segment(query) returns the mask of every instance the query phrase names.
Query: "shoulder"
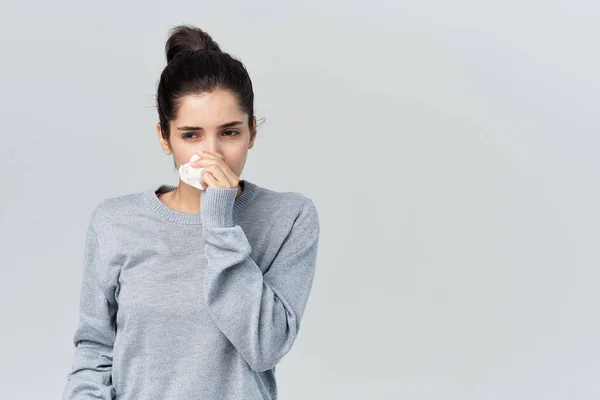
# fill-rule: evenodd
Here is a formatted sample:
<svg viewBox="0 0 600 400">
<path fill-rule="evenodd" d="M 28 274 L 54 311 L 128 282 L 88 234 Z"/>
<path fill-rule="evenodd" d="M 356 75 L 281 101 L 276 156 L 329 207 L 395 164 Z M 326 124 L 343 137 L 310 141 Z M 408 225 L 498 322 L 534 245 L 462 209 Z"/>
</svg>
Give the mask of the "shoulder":
<svg viewBox="0 0 600 400">
<path fill-rule="evenodd" d="M 313 199 L 302 193 L 297 191 L 279 191 L 260 186 L 253 184 L 256 188 L 256 193 L 253 200 L 256 205 L 267 207 L 273 209 L 286 209 L 293 213 L 298 213 L 303 209 L 316 208 Z"/>
<path fill-rule="evenodd" d="M 283 223 L 290 226 L 296 223 L 302 223 L 316 225 L 317 229 L 319 217 L 316 205 L 313 199 L 306 194 L 296 191 L 279 191 L 263 187 L 258 187 L 252 203 L 255 205 L 248 210 L 255 215 L 259 215 L 267 219 L 273 224 L 279 225 Z"/>
<path fill-rule="evenodd" d="M 90 224 L 94 229 L 98 233 L 104 232 L 116 223 L 128 220 L 133 216 L 140 212 L 140 205 L 143 200 L 142 191 L 134 193 L 130 193 L 118 196 L 110 197 L 105 198 L 95 205 L 91 213 L 90 220 Z"/>
</svg>

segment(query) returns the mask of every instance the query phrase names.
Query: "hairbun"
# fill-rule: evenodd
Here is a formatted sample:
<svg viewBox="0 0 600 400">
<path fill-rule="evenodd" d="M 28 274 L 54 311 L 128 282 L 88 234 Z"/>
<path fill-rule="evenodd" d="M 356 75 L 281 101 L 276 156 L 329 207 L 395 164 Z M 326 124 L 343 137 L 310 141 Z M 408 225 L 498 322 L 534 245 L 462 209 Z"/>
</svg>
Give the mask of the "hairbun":
<svg viewBox="0 0 600 400">
<path fill-rule="evenodd" d="M 171 29 L 169 33 L 169 37 L 165 45 L 165 53 L 168 64 L 179 54 L 187 52 L 193 52 L 203 50 L 218 52 L 221 52 L 220 46 L 212 38 L 209 34 L 197 27 L 189 25 L 180 25 Z"/>
</svg>

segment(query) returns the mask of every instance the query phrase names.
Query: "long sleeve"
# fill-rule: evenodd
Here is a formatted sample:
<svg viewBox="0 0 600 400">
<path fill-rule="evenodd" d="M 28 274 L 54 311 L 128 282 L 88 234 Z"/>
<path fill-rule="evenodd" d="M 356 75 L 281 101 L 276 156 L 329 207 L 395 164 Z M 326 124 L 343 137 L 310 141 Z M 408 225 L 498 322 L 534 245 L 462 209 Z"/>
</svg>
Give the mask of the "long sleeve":
<svg viewBox="0 0 600 400">
<path fill-rule="evenodd" d="M 67 376 L 67 383 L 64 389 L 62 400 L 69 400 L 98 399 L 105 400 L 114 399 L 115 395 L 112 386 L 112 353 L 116 330 L 115 320 L 116 308 L 116 300 L 109 293 L 106 277 L 106 267 L 102 260 L 98 236 L 91 220 L 87 232 L 84 255 L 83 277 L 80 296 L 79 323 L 73 338 L 75 348 L 71 371 Z"/>
<path fill-rule="evenodd" d="M 289 231 L 282 233 L 286 235 L 269 268 L 264 274 L 250 255 L 252 248 L 240 225 L 234 225 L 232 213 L 237 189 L 209 188 L 201 196 L 201 212 L 205 245 L 205 254 L 208 261 L 208 268 L 204 277 L 205 300 L 210 314 L 218 327 L 237 349 L 253 370 L 261 372 L 272 369 L 291 348 L 299 332 L 301 319 L 310 293 L 315 271 L 319 233 L 319 224 L 317 211 L 312 200 L 306 198 L 299 210 Z"/>
</svg>

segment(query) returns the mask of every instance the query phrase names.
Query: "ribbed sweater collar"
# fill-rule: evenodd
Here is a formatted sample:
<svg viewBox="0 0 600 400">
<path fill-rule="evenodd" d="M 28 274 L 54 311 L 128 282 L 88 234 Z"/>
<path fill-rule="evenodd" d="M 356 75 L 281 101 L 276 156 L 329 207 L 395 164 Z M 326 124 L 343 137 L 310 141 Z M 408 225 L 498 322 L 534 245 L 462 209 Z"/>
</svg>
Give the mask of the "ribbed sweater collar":
<svg viewBox="0 0 600 400">
<path fill-rule="evenodd" d="M 149 187 L 142 192 L 142 196 L 152 210 L 162 218 L 171 222 L 183 224 L 201 224 L 201 213 L 186 213 L 169 208 L 158 198 L 158 195 L 175 190 L 178 186 L 169 184 L 160 184 L 162 185 Z M 236 198 L 233 209 L 234 213 L 238 212 L 248 205 L 254 197 L 258 189 L 258 186 L 247 180 L 244 179 L 239 181 L 243 186 L 243 190 L 240 196 Z"/>
</svg>

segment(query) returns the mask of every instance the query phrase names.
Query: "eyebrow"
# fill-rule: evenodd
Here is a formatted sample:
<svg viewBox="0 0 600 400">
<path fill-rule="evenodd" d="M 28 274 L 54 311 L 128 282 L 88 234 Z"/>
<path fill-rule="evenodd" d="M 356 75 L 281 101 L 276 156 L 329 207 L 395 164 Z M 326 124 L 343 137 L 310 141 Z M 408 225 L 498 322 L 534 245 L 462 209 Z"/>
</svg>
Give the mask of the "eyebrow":
<svg viewBox="0 0 600 400">
<path fill-rule="evenodd" d="M 244 123 L 241 121 L 233 121 L 221 125 L 217 128 L 221 129 L 235 126 Z M 178 127 L 177 129 L 182 131 L 197 130 L 203 130 L 203 128 L 202 127 L 188 126 L 181 126 L 183 127 Z"/>
</svg>

